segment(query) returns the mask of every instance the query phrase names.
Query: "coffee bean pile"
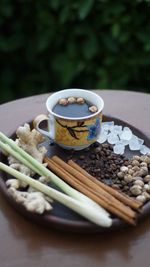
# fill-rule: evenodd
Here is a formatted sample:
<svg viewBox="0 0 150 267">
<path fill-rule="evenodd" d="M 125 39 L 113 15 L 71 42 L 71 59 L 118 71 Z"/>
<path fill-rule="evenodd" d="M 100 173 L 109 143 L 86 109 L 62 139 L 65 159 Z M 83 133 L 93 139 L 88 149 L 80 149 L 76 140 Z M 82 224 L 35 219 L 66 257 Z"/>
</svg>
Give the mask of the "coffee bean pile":
<svg viewBox="0 0 150 267">
<path fill-rule="evenodd" d="M 122 166 L 126 166 L 129 164 L 129 160 L 123 155 L 117 155 L 113 153 L 113 146 L 109 144 L 100 144 L 96 142 L 88 149 L 83 150 L 81 154 L 77 156 L 75 153 L 72 157 L 80 166 L 93 176 L 95 177 L 99 180 L 117 189 L 122 189 L 123 187 L 124 186 L 120 183 L 120 179 L 118 178 L 117 174 L 120 170 L 121 165 Z"/>
</svg>

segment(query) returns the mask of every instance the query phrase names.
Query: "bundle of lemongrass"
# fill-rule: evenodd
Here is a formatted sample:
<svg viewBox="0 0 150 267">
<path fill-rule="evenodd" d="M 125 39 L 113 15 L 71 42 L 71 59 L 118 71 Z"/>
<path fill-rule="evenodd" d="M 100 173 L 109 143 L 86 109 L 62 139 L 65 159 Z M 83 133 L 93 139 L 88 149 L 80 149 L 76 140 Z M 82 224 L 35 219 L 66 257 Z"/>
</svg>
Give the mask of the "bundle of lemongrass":
<svg viewBox="0 0 150 267">
<path fill-rule="evenodd" d="M 64 192 L 62 193 L 30 177 L 23 174 L 16 170 L 1 162 L 0 163 L 0 170 L 5 172 L 26 183 L 38 191 L 39 191 L 59 202 L 76 212 L 90 221 L 100 226 L 106 227 L 110 227 L 112 224 L 112 220 L 109 213 L 99 205 L 95 202 L 86 196 L 74 189 L 49 170 L 42 164 L 40 163 L 18 146 L 16 144 L 14 141 L 6 136 L 0 131 L 0 149 L 10 155 L 11 155 L 18 160 L 23 164 L 41 176 L 44 176 Z"/>
</svg>

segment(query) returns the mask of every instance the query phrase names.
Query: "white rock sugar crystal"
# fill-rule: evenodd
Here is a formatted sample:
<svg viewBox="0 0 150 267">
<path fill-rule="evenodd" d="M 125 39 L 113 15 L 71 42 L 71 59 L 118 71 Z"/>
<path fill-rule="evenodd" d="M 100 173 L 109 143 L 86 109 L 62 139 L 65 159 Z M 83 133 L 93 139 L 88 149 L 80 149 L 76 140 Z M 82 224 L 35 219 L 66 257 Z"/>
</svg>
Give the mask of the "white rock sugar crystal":
<svg viewBox="0 0 150 267">
<path fill-rule="evenodd" d="M 116 125 L 112 125 L 114 126 L 110 126 L 110 132 L 118 134 L 121 134 L 122 130 L 122 126 Z"/>
<path fill-rule="evenodd" d="M 143 145 L 144 141 L 143 139 L 137 137 L 138 139 L 139 144 L 142 145 Z"/>
<path fill-rule="evenodd" d="M 146 154 L 150 153 L 150 148 L 149 148 L 145 145 L 141 145 L 140 152 L 140 153 L 145 155 Z"/>
<path fill-rule="evenodd" d="M 97 141 L 102 144 L 103 143 L 107 141 L 107 132 L 106 131 L 102 129 L 99 137 Z"/>
<path fill-rule="evenodd" d="M 144 142 L 144 140 L 139 138 L 135 135 L 132 135 L 132 137 L 129 141 L 129 146 L 130 150 L 140 150 L 140 149 Z"/>
<path fill-rule="evenodd" d="M 113 120 L 108 122 L 102 122 L 102 126 L 101 133 L 97 141 L 102 144 L 103 143 L 107 142 L 110 144 L 114 145 L 113 149 L 115 154 L 120 154 L 121 156 L 124 152 L 126 146 L 129 145 L 129 149 L 133 151 L 140 151 L 140 153 L 146 155 L 144 154 L 150 153 L 150 148 L 144 145 L 144 140 L 133 134 L 131 129 L 128 127 L 124 127 L 124 128 L 120 125 L 115 125 Z"/>
<path fill-rule="evenodd" d="M 113 152 L 116 154 L 122 155 L 123 153 L 124 155 L 125 147 L 125 146 L 121 144 L 116 144 L 113 148 Z"/>
<path fill-rule="evenodd" d="M 129 142 L 129 146 L 130 150 L 140 150 L 141 144 L 139 142 L 137 137 L 135 136 L 133 136 Z"/>
<path fill-rule="evenodd" d="M 114 121 L 109 121 L 111 122 L 102 122 L 102 129 L 104 130 L 108 130 L 106 131 L 110 130 L 111 127 L 114 126 Z"/>
<path fill-rule="evenodd" d="M 124 127 L 123 130 L 120 135 L 120 139 L 123 140 L 130 140 L 132 137 L 132 132 L 130 128 L 128 127 Z"/>
<path fill-rule="evenodd" d="M 107 140 L 109 144 L 116 144 L 119 140 L 119 138 L 117 134 L 112 132 L 108 135 L 108 136 Z"/>
</svg>

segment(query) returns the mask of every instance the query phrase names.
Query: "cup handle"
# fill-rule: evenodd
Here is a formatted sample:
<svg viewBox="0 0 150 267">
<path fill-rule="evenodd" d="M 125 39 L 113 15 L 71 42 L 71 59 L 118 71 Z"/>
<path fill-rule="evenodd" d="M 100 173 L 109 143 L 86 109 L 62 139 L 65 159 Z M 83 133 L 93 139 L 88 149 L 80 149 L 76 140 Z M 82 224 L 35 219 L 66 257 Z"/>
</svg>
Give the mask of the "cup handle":
<svg viewBox="0 0 150 267">
<path fill-rule="evenodd" d="M 38 115 L 33 121 L 33 124 L 34 128 L 38 131 L 43 135 L 49 138 L 53 141 L 53 139 L 50 133 L 51 132 L 47 130 L 47 131 L 42 129 L 41 127 L 40 129 L 40 125 L 43 121 L 43 123 L 47 121 L 48 123 L 49 119 L 48 116 L 44 114 L 42 114 Z"/>
</svg>

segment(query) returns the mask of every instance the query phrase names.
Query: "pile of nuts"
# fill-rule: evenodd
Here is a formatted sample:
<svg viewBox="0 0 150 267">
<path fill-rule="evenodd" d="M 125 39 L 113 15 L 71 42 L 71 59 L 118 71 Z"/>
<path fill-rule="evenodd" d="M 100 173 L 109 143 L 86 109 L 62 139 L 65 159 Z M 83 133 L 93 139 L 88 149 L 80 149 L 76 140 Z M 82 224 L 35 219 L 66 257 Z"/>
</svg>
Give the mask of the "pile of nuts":
<svg viewBox="0 0 150 267">
<path fill-rule="evenodd" d="M 120 170 L 117 175 L 120 181 L 124 186 L 124 190 L 123 191 L 127 193 L 130 196 L 136 197 L 136 199 L 137 199 L 143 203 L 150 199 L 150 176 L 149 172 L 150 166 L 150 156 L 148 153 L 147 155 L 141 156 L 135 156 L 130 160 L 129 165 L 120 167 Z"/>
<path fill-rule="evenodd" d="M 66 105 L 75 103 L 79 104 L 83 104 L 85 103 L 85 99 L 81 97 L 76 97 L 70 96 L 72 97 L 64 98 L 59 99 L 58 103 L 61 105 L 66 106 Z M 93 113 L 97 112 L 97 110 L 98 110 L 96 106 L 93 105 L 89 107 L 89 111 Z"/>
</svg>

